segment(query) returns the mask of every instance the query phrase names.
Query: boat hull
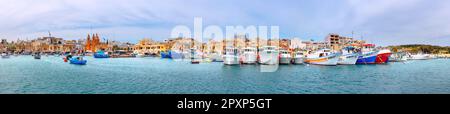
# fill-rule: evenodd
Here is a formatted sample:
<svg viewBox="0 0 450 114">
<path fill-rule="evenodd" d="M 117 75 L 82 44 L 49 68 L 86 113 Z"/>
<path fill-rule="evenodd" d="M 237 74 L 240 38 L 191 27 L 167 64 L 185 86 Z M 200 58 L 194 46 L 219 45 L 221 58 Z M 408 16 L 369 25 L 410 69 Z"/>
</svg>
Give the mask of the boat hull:
<svg viewBox="0 0 450 114">
<path fill-rule="evenodd" d="M 223 58 L 222 55 L 215 53 L 211 55 L 211 58 L 213 62 L 223 62 Z"/>
<path fill-rule="evenodd" d="M 389 58 L 391 55 L 391 53 L 381 53 L 383 54 L 379 54 L 377 55 L 375 63 L 378 64 L 388 63 L 389 59 Z"/>
<path fill-rule="evenodd" d="M 357 64 L 375 64 L 377 57 L 378 54 L 375 52 L 371 52 L 373 53 L 364 54 L 360 56 L 359 55 L 356 63 Z"/>
<path fill-rule="evenodd" d="M 275 65 L 279 64 L 279 60 L 278 53 L 272 53 L 270 54 L 261 54 L 260 59 L 260 64 L 269 65 Z"/>
<path fill-rule="evenodd" d="M 339 59 L 338 64 L 341 65 L 352 65 L 356 64 L 357 60 L 358 60 L 358 56 L 341 56 Z"/>
<path fill-rule="evenodd" d="M 314 58 L 306 58 L 305 62 L 311 64 L 318 65 L 333 66 L 337 65 L 339 58 L 336 56 L 332 56 L 330 57 Z"/>
<path fill-rule="evenodd" d="M 225 55 L 223 61 L 224 59 L 223 64 L 226 65 L 239 65 L 240 63 L 239 62 L 239 58 L 236 56 Z"/>
<path fill-rule="evenodd" d="M 304 62 L 304 58 L 294 58 L 294 64 L 303 64 Z"/>
<path fill-rule="evenodd" d="M 109 55 L 105 54 L 101 54 L 95 53 L 94 56 L 94 58 L 109 58 Z"/>
<path fill-rule="evenodd" d="M 70 62 L 70 64 L 81 65 L 86 65 L 87 61 L 88 60 L 81 60 L 71 59 Z"/>
<path fill-rule="evenodd" d="M 245 54 L 240 58 L 242 59 L 242 63 L 245 64 L 254 64 L 258 61 L 257 60 L 256 54 Z"/>
<path fill-rule="evenodd" d="M 291 58 L 289 57 L 281 57 L 280 60 L 280 62 L 278 63 L 283 64 L 290 64 L 291 62 Z"/>
</svg>

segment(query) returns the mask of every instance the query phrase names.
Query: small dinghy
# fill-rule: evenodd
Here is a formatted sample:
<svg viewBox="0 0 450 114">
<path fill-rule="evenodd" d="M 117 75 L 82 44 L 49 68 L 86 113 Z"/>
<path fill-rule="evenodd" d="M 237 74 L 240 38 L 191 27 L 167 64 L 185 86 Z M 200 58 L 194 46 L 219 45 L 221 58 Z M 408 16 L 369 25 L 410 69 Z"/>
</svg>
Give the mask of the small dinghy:
<svg viewBox="0 0 450 114">
<path fill-rule="evenodd" d="M 40 53 L 36 53 L 32 56 L 34 56 L 34 59 L 41 59 L 41 57 Z"/>
<path fill-rule="evenodd" d="M 70 58 L 70 64 L 81 65 L 86 65 L 87 61 L 88 60 L 83 60 L 83 57 L 73 57 L 75 58 Z"/>
</svg>

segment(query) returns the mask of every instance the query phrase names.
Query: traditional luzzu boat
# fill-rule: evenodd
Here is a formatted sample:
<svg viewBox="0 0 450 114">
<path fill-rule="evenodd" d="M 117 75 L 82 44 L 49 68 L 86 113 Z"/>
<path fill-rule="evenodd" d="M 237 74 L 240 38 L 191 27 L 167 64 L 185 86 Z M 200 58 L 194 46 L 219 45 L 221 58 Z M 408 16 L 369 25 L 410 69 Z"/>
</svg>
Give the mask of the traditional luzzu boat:
<svg viewBox="0 0 450 114">
<path fill-rule="evenodd" d="M 94 52 L 94 58 L 109 58 L 109 55 L 103 51 L 101 49 L 99 52 L 98 50 L 95 54 Z"/>
<path fill-rule="evenodd" d="M 346 47 L 342 49 L 342 54 L 339 58 L 338 64 L 343 65 L 352 65 L 356 64 L 357 61 L 360 54 L 355 52 L 355 48 L 353 47 Z"/>
<path fill-rule="evenodd" d="M 389 58 L 392 54 L 392 52 L 388 49 L 381 49 L 383 50 L 379 50 L 377 54 L 377 57 L 375 63 L 378 64 L 388 63 L 389 59 Z"/>
<path fill-rule="evenodd" d="M 333 52 L 329 49 L 322 49 L 315 52 L 316 53 L 309 54 L 306 56 L 305 61 L 307 63 L 317 65 L 321 65 L 332 66 L 337 65 L 339 59 L 340 53 L 335 53 Z"/>
<path fill-rule="evenodd" d="M 81 65 L 86 65 L 87 61 L 88 60 L 83 60 L 83 57 L 74 57 L 70 58 L 69 62 L 70 60 L 70 64 Z"/>
</svg>

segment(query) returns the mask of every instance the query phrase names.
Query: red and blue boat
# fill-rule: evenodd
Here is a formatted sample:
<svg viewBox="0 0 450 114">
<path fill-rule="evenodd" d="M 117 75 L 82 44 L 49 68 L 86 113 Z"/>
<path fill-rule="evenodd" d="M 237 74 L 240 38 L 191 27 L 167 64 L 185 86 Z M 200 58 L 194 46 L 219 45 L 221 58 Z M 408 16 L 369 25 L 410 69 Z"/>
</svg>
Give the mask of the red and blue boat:
<svg viewBox="0 0 450 114">
<path fill-rule="evenodd" d="M 389 58 L 391 55 L 392 54 L 390 50 L 389 49 L 375 50 L 371 49 L 375 47 L 375 45 L 373 44 L 365 44 L 362 46 L 364 46 L 361 53 L 362 53 L 362 56 L 359 56 L 357 61 L 356 64 L 381 64 L 388 63 L 389 59 Z"/>
<path fill-rule="evenodd" d="M 362 48 L 360 54 L 362 55 L 360 56 L 359 56 L 357 61 L 356 64 L 374 64 L 376 63 L 376 59 L 378 55 L 378 51 L 374 51 L 373 48 L 376 46 L 373 44 L 364 44 Z"/>
<path fill-rule="evenodd" d="M 356 64 L 374 64 L 376 63 L 377 55 L 378 57 L 378 52 L 376 51 L 369 51 L 371 52 L 363 53 L 362 54 L 362 55 L 358 57 L 357 62 L 356 60 Z"/>
<path fill-rule="evenodd" d="M 389 58 L 392 54 L 392 52 L 388 49 L 384 49 L 379 51 L 378 51 L 375 63 L 377 64 L 381 64 L 388 63 L 389 59 Z"/>
</svg>

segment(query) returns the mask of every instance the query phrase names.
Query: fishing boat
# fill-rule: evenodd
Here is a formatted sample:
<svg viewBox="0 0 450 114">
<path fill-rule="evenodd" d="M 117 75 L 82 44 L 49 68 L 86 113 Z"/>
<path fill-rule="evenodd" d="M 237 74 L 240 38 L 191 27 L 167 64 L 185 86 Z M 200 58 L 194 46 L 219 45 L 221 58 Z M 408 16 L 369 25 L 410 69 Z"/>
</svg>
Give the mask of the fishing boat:
<svg viewBox="0 0 450 114">
<path fill-rule="evenodd" d="M 105 52 L 103 50 L 99 50 L 101 51 L 96 51 L 98 52 L 94 53 L 94 58 L 109 58 L 109 55 Z"/>
<path fill-rule="evenodd" d="M 303 52 L 299 51 L 298 51 L 294 53 L 293 62 L 295 64 L 303 64 L 304 62 L 305 54 Z"/>
<path fill-rule="evenodd" d="M 259 56 L 259 62 L 260 64 L 269 65 L 275 65 L 279 64 L 279 52 L 276 46 L 263 46 Z"/>
<path fill-rule="evenodd" d="M 212 53 L 210 59 L 211 57 L 212 62 L 223 62 L 223 55 L 219 52 L 214 52 L 216 53 Z"/>
<path fill-rule="evenodd" d="M 169 50 L 167 51 L 161 51 L 160 54 L 161 58 L 178 59 L 181 59 L 182 58 L 182 54 L 181 53 L 176 51 Z"/>
<path fill-rule="evenodd" d="M 160 54 L 161 58 L 171 58 L 171 54 L 170 50 L 166 51 L 160 51 Z"/>
<path fill-rule="evenodd" d="M 146 55 L 142 53 L 136 53 L 135 56 L 139 58 L 147 57 L 146 56 Z"/>
<path fill-rule="evenodd" d="M 238 65 L 240 64 L 239 57 L 239 50 L 236 48 L 232 47 L 228 47 L 226 48 L 225 49 L 225 55 L 223 57 L 224 62 L 222 63 L 225 65 Z"/>
<path fill-rule="evenodd" d="M 389 58 L 392 54 L 392 52 L 388 49 L 381 49 L 383 50 L 379 50 L 377 54 L 377 57 L 375 63 L 378 64 L 388 63 L 389 59 Z"/>
<path fill-rule="evenodd" d="M 311 64 L 317 65 L 321 65 L 332 66 L 337 65 L 339 58 L 340 54 L 339 53 L 335 53 L 333 52 L 329 49 L 322 49 L 310 54 L 308 54 L 305 59 L 305 62 Z"/>
<path fill-rule="evenodd" d="M 372 49 L 376 46 L 373 44 L 363 44 L 363 47 L 359 53 L 360 53 L 360 56 L 359 56 L 357 61 L 356 64 L 375 64 L 376 62 L 376 60 L 378 55 L 378 51 Z"/>
<path fill-rule="evenodd" d="M 394 53 L 390 56 L 389 61 L 392 62 L 404 62 L 408 60 L 408 55 L 406 53 L 402 52 L 396 52 L 398 53 Z"/>
<path fill-rule="evenodd" d="M 10 56 L 8 53 L 4 52 L 1 54 L 1 58 L 9 58 Z"/>
<path fill-rule="evenodd" d="M 243 64 L 255 64 L 257 61 L 257 49 L 252 47 L 247 47 L 243 49 L 243 52 L 241 58 Z"/>
<path fill-rule="evenodd" d="M 429 55 L 428 54 L 424 54 L 421 52 L 418 53 L 413 55 L 411 55 L 409 59 L 414 60 L 425 60 L 429 59 Z"/>
<path fill-rule="evenodd" d="M 341 50 L 342 54 L 339 58 L 338 64 L 343 65 L 352 65 L 356 64 L 357 61 L 359 56 L 359 55 L 360 54 L 355 52 L 355 48 L 353 47 L 346 47 Z"/>
<path fill-rule="evenodd" d="M 41 54 L 38 52 L 33 55 L 34 57 L 34 59 L 41 59 Z"/>
<path fill-rule="evenodd" d="M 292 60 L 291 53 L 290 55 L 289 51 L 285 50 L 281 50 L 279 51 L 280 55 L 279 64 L 290 64 L 291 62 L 291 58 Z"/>
<path fill-rule="evenodd" d="M 81 65 L 86 65 L 87 61 L 88 60 L 83 60 L 83 57 L 74 57 L 70 58 L 69 62 L 70 60 L 70 64 Z"/>
</svg>

